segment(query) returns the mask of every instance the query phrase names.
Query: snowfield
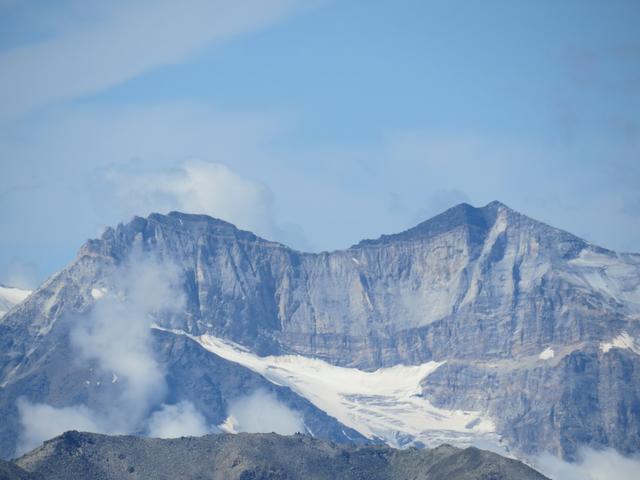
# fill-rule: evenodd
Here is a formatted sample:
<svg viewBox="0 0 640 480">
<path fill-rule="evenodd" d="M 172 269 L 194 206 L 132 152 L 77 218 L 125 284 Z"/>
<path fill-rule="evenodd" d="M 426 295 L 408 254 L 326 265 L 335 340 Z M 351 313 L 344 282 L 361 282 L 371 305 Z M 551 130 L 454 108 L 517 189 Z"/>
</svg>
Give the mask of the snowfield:
<svg viewBox="0 0 640 480">
<path fill-rule="evenodd" d="M 479 444 L 500 449 L 494 423 L 479 412 L 441 409 L 434 406 L 422 395 L 421 384 L 445 362 L 430 362 L 413 366 L 399 365 L 370 372 L 352 368 L 338 367 L 318 359 L 292 355 L 259 357 L 238 344 L 209 335 L 193 336 L 181 331 L 153 327 L 158 329 L 189 337 L 207 350 L 222 358 L 250 369 L 277 385 L 288 387 L 340 422 L 371 439 L 379 439 L 394 447 L 403 447 L 422 444 L 430 446 L 447 442 L 459 445 Z"/>
<path fill-rule="evenodd" d="M 640 355 L 640 342 L 638 342 L 633 338 L 625 331 L 611 340 L 610 342 L 600 342 L 600 349 L 603 353 L 607 353 L 613 348 L 626 349 L 631 351 L 636 354 Z"/>
<path fill-rule="evenodd" d="M 582 250 L 578 258 L 569 261 L 568 264 L 573 267 L 574 283 L 581 284 L 586 288 L 600 292 L 620 302 L 624 302 L 630 310 L 636 313 L 640 313 L 640 256 L 628 254 L 617 254 L 612 252 L 602 253 L 587 248 Z"/>
</svg>

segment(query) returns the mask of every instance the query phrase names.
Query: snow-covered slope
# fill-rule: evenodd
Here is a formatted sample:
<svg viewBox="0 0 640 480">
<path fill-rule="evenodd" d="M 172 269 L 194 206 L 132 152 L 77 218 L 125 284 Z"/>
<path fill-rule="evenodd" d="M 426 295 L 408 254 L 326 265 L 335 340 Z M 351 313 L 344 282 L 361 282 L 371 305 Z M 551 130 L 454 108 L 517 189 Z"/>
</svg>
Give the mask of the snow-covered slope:
<svg viewBox="0 0 640 480">
<path fill-rule="evenodd" d="M 11 287 L 7 287 L 0 284 L 0 317 L 1 317 L 14 306 L 18 304 L 25 300 L 32 292 L 31 290 L 27 290 Z"/>
<path fill-rule="evenodd" d="M 607 251 L 602 251 L 592 247 L 581 250 L 580 255 L 567 263 L 574 268 L 569 271 L 573 276 L 572 281 L 582 287 L 601 294 L 625 306 L 631 313 L 640 314 L 640 259 L 637 255 L 623 254 Z"/>
<path fill-rule="evenodd" d="M 499 441 L 493 422 L 478 412 L 435 408 L 422 394 L 422 383 L 428 380 L 428 376 L 444 363 L 432 361 L 413 366 L 399 365 L 370 372 L 352 368 L 339 367 L 317 359 L 294 355 L 259 357 L 236 343 L 209 335 L 193 336 L 177 329 L 171 333 L 187 336 L 207 350 L 223 358 L 253 370 L 275 384 L 288 387 L 345 425 L 372 439 L 379 439 L 394 447 L 414 445 L 437 445 L 443 443 L 455 443 L 459 445 L 483 444 L 498 448 Z"/>
</svg>

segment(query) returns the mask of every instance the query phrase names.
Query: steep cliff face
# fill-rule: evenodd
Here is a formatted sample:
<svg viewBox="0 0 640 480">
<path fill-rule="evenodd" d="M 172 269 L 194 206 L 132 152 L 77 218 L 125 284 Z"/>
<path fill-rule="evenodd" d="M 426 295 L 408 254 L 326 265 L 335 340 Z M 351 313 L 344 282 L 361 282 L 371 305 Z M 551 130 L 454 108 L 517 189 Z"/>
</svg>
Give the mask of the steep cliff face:
<svg viewBox="0 0 640 480">
<path fill-rule="evenodd" d="M 108 272 L 138 249 L 150 251 L 178 264 L 183 271 L 187 301 L 186 314 L 169 325 L 195 334 L 210 333 L 250 346 L 259 353 L 290 352 L 318 356 L 334 363 L 370 368 L 399 363 L 448 358 L 505 358 L 537 354 L 556 341 L 565 344 L 608 340 L 607 335 L 633 329 L 640 310 L 640 256 L 620 255 L 590 245 L 576 237 L 530 219 L 494 202 L 481 210 L 462 204 L 406 232 L 363 242 L 347 250 L 317 254 L 300 253 L 208 217 L 172 213 L 167 216 L 153 215 L 107 231 L 100 240 L 89 241 L 81 250 L 78 260 L 55 281 L 50 281 L 30 304 L 37 309 L 31 313 L 30 329 L 48 329 L 62 308 L 81 310 L 92 305 L 91 290 L 103 284 Z M 42 313 L 38 300 L 45 300 L 52 305 Z"/>
<path fill-rule="evenodd" d="M 292 354 L 316 357 L 335 365 L 369 370 L 401 364 L 419 364 L 430 361 L 446 362 L 423 383 L 424 393 L 437 407 L 483 411 L 491 415 L 504 439 L 515 448 L 532 453 L 546 448 L 571 458 L 578 444 L 608 445 L 627 453 L 640 451 L 640 255 L 615 253 L 592 245 L 572 235 L 526 217 L 495 201 L 481 209 L 462 204 L 405 232 L 364 241 L 345 250 L 312 254 L 298 252 L 210 217 L 175 213 L 138 218 L 84 244 L 76 261 L 37 290 L 27 301 L 10 312 L 0 323 L 0 383 L 5 389 L 40 370 L 46 354 L 58 348 L 55 331 L 63 331 L 64 319 L 89 313 L 102 292 L 119 292 L 111 273 L 142 251 L 177 266 L 186 303 L 180 312 L 154 319 L 160 327 L 198 337 L 205 334 L 233 341 L 262 356 Z"/>
</svg>

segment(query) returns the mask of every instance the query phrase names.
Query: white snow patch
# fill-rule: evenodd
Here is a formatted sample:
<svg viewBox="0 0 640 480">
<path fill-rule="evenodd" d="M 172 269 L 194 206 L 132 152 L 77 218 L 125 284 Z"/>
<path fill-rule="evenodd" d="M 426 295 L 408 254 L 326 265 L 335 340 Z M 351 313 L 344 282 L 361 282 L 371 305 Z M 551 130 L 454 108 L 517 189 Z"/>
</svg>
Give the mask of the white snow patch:
<svg viewBox="0 0 640 480">
<path fill-rule="evenodd" d="M 218 425 L 218 428 L 222 431 L 228 433 L 238 433 L 238 423 L 236 419 L 232 416 L 229 416 L 222 424 Z"/>
<path fill-rule="evenodd" d="M 507 210 L 501 206 L 498 210 L 495 222 L 488 234 L 485 241 L 480 255 L 482 259 L 487 258 L 491 253 L 495 244 L 500 236 L 506 232 L 508 226 L 507 215 Z M 480 291 L 481 278 L 483 274 L 482 268 L 483 262 L 479 261 L 475 265 L 469 287 L 461 303 L 462 306 L 473 302 Z"/>
<path fill-rule="evenodd" d="M 539 354 L 539 359 L 544 360 L 548 360 L 553 358 L 555 354 L 554 350 L 552 348 L 548 347 Z"/>
<path fill-rule="evenodd" d="M 369 372 L 353 368 L 338 367 L 318 359 L 294 355 L 259 357 L 238 344 L 209 335 L 193 336 L 179 330 L 167 330 L 174 333 L 187 336 L 212 353 L 257 372 L 274 384 L 288 387 L 337 420 L 368 438 L 380 438 L 390 445 L 397 447 L 407 446 L 416 441 L 429 445 L 447 442 L 468 445 L 481 438 L 497 444 L 498 439 L 493 421 L 474 411 L 454 411 L 437 408 L 422 396 L 421 383 L 445 362 L 430 362 L 413 366 L 398 365 Z M 233 427 L 232 418 L 219 427 L 229 432 Z"/>
<path fill-rule="evenodd" d="M 605 353 L 609 352 L 612 348 L 626 349 L 631 351 L 636 354 L 640 355 L 640 344 L 624 330 L 622 333 L 613 339 L 609 342 L 601 342 L 599 347 L 602 352 Z"/>
<path fill-rule="evenodd" d="M 305 430 L 310 436 L 315 438 L 316 436 L 314 432 L 305 424 L 303 424 Z M 342 432 L 344 433 L 344 429 Z M 352 440 L 351 438 L 350 440 Z"/>
<path fill-rule="evenodd" d="M 345 430 L 343 429 L 341 429 L 342 434 L 347 438 L 352 441 L 355 441 L 355 439 L 349 436 Z M 313 437 L 313 434 L 312 435 Z"/>
<path fill-rule="evenodd" d="M 106 291 L 105 289 L 93 288 L 92 288 L 91 292 L 91 296 L 96 300 L 98 300 L 104 297 Z"/>
<path fill-rule="evenodd" d="M 624 302 L 635 311 L 640 311 L 640 263 L 635 257 L 623 254 L 606 253 L 598 252 L 589 247 L 582 250 L 578 257 L 568 262 L 569 266 L 573 267 L 570 274 L 572 280 L 576 280 L 585 287 L 602 293 L 618 301 Z"/>
<path fill-rule="evenodd" d="M 354 257 L 351 257 L 352 260 L 355 264 L 360 265 L 360 261 Z"/>
</svg>

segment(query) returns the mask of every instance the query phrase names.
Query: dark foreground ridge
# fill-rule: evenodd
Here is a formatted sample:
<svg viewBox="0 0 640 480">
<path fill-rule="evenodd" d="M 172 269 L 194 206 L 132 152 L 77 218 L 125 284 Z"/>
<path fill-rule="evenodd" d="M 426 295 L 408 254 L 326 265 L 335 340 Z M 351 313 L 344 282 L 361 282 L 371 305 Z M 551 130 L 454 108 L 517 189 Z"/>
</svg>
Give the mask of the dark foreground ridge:
<svg viewBox="0 0 640 480">
<path fill-rule="evenodd" d="M 304 435 L 284 436 L 273 434 L 221 434 L 173 439 L 157 439 L 128 436 L 112 436 L 72 431 L 46 442 L 43 446 L 10 463 L 0 464 L 0 480 L 35 479 L 61 480 L 86 479 L 102 480 L 145 479 L 285 480 L 289 479 L 322 480 L 344 479 L 397 480 L 542 480 L 547 478 L 522 463 L 490 452 L 473 448 L 459 449 L 445 444 L 434 449 L 416 449 L 398 450 L 381 446 L 347 446 L 319 440 Z"/>
</svg>

